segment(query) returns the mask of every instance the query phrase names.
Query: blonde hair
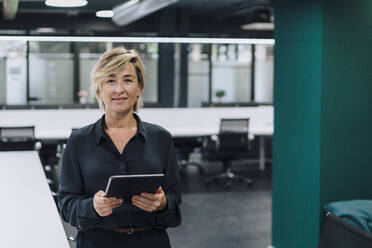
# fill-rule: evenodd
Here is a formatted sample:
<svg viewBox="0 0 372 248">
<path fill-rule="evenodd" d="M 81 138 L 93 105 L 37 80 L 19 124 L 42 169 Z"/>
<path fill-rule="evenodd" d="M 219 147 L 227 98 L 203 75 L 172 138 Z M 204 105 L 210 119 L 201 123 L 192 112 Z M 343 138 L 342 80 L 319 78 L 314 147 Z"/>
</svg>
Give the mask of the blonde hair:
<svg viewBox="0 0 372 248">
<path fill-rule="evenodd" d="M 100 91 L 104 82 L 104 79 L 112 73 L 116 73 L 122 70 L 128 63 L 132 63 L 134 65 L 136 72 L 139 86 L 142 92 L 145 85 L 145 75 L 144 66 L 139 56 L 135 50 L 128 50 L 123 47 L 117 47 L 107 51 L 101 55 L 98 61 L 94 67 L 91 73 L 91 87 L 95 94 L 99 104 L 100 108 L 104 110 L 105 108 L 103 101 L 100 95 Z M 138 111 L 142 100 L 140 95 L 133 107 L 134 112 Z"/>
</svg>

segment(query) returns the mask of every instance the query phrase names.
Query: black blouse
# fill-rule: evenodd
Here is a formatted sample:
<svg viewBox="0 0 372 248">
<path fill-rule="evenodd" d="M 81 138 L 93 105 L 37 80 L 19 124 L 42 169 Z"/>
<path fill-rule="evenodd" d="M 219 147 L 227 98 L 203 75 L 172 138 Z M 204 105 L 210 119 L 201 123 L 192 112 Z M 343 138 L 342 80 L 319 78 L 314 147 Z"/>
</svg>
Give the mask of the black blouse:
<svg viewBox="0 0 372 248">
<path fill-rule="evenodd" d="M 98 229 L 111 230 L 121 227 L 147 227 L 151 226 L 155 229 L 163 229 L 180 225 L 181 221 L 180 206 L 181 202 L 179 173 L 173 142 L 170 133 L 160 126 L 140 121 L 139 115 L 134 114 L 138 127 L 136 135 L 128 142 L 121 155 L 104 130 L 105 123 L 104 116 L 95 123 L 73 132 L 67 143 L 62 162 L 61 183 L 58 198 L 62 219 L 77 227 L 80 232 L 88 232 L 93 229 L 96 236 Z M 100 190 L 105 190 L 109 177 L 113 175 L 140 174 L 151 174 L 153 173 L 165 173 L 165 179 L 162 187 L 165 193 L 167 201 L 167 207 L 163 211 L 150 213 L 143 210 L 129 203 L 125 203 L 114 209 L 111 215 L 101 218 L 96 212 L 93 206 L 93 195 Z"/>
</svg>

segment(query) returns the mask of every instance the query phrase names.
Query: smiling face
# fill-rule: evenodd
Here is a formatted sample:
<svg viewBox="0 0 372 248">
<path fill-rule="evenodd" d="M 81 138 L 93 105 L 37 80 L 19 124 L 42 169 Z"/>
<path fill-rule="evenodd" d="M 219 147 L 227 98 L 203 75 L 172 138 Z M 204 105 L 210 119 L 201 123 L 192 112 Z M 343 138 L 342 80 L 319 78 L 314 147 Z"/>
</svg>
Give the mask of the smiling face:
<svg viewBox="0 0 372 248">
<path fill-rule="evenodd" d="M 133 108 L 138 98 L 141 94 L 142 90 L 138 82 L 138 78 L 136 72 L 135 66 L 129 62 L 123 68 L 123 69 L 115 73 L 112 73 L 106 77 L 104 79 L 100 93 L 101 94 L 101 98 L 104 104 L 104 109 L 106 113 L 111 114 L 125 114 L 133 112 Z"/>
</svg>

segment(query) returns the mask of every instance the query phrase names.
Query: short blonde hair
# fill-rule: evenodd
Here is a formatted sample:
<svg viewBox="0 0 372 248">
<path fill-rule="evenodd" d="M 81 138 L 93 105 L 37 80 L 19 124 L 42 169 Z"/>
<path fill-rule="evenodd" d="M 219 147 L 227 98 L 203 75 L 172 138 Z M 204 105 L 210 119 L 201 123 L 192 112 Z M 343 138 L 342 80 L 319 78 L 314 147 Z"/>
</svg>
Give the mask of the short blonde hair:
<svg viewBox="0 0 372 248">
<path fill-rule="evenodd" d="M 103 101 L 100 95 L 100 91 L 104 82 L 104 79 L 112 73 L 116 73 L 122 70 L 128 63 L 132 63 L 134 65 L 136 72 L 139 86 L 142 92 L 145 85 L 145 73 L 144 66 L 138 54 L 135 50 L 128 50 L 123 47 L 117 47 L 107 51 L 101 55 L 98 61 L 94 67 L 91 73 L 91 87 L 95 94 L 99 104 L 100 108 L 104 110 L 105 108 Z M 133 107 L 133 111 L 137 112 L 141 104 L 141 96 L 139 96 L 136 102 Z"/>
</svg>

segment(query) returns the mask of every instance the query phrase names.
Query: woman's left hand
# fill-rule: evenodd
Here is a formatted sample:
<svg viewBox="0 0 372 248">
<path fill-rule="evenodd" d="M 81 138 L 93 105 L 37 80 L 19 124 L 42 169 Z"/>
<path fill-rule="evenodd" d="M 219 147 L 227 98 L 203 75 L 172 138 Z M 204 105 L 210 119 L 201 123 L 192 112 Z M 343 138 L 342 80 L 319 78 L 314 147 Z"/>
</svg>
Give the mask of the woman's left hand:
<svg viewBox="0 0 372 248">
<path fill-rule="evenodd" d="M 160 186 L 155 194 L 145 192 L 140 195 L 136 195 L 132 197 L 132 204 L 148 212 L 152 212 L 164 210 L 166 206 L 167 203 L 164 191 L 163 191 L 161 186 Z"/>
</svg>

